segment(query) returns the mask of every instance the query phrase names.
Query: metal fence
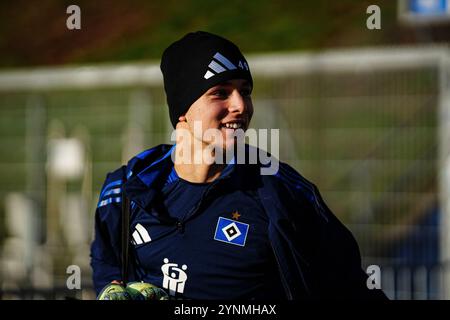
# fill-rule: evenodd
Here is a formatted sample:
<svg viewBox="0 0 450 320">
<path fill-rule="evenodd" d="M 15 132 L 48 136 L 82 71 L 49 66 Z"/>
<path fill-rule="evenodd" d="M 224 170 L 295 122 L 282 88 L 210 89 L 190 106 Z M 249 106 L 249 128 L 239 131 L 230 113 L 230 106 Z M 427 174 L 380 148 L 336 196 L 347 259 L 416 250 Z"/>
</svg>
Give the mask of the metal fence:
<svg viewBox="0 0 450 320">
<path fill-rule="evenodd" d="M 311 54 L 284 54 L 252 56 L 249 61 L 255 79 L 253 128 L 280 128 L 280 157 L 317 185 L 329 206 L 354 234 L 360 245 L 364 267 L 374 264 L 381 266 L 383 288 L 391 299 L 434 299 L 447 298 L 445 265 L 449 248 L 446 241 L 449 186 L 445 173 L 448 165 L 449 99 L 448 70 L 449 51 L 444 47 L 428 48 L 407 47 L 345 50 Z M 0 176 L 3 182 L 0 187 L 0 208 L 1 248 L 0 279 L 3 298 L 26 297 L 31 298 L 92 297 L 89 262 L 89 247 L 93 234 L 93 216 L 99 191 L 107 172 L 113 170 L 139 151 L 157 144 L 170 142 L 171 126 L 167 114 L 161 76 L 157 64 L 132 64 L 66 68 L 0 71 Z M 82 277 L 82 293 L 64 292 L 68 265 L 80 265 Z M 73 155 L 60 161 L 56 155 L 60 153 Z M 61 168 L 61 161 L 72 169 Z"/>
</svg>

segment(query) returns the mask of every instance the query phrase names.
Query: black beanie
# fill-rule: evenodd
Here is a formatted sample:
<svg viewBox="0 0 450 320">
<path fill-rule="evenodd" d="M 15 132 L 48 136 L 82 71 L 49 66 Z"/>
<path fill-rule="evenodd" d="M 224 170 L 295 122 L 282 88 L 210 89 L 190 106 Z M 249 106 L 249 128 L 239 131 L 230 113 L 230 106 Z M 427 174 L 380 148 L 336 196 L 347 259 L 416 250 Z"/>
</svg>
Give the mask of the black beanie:
<svg viewBox="0 0 450 320">
<path fill-rule="evenodd" d="M 170 45 L 163 53 L 160 67 L 163 74 L 164 82 L 164 87 L 166 94 L 171 122 L 174 128 L 178 122 L 178 118 L 185 113 L 194 102 L 210 88 L 225 81 L 233 79 L 247 79 L 252 86 L 253 82 L 248 64 L 238 47 L 230 41 L 219 36 L 203 31 L 198 31 L 193 33 L 189 33 L 179 40 Z"/>
</svg>

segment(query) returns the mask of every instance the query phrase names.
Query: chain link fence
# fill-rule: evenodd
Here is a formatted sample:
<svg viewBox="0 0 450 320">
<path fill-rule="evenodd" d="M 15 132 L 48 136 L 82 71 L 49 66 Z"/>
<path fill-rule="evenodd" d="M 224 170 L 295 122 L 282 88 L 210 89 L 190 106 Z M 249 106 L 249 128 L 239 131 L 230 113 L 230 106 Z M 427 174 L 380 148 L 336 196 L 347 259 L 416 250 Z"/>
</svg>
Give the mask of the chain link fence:
<svg viewBox="0 0 450 320">
<path fill-rule="evenodd" d="M 255 79 L 253 128 L 280 128 L 280 157 L 317 185 L 328 205 L 354 234 L 360 245 L 364 267 L 374 264 L 381 267 L 382 287 L 391 299 L 444 299 L 447 242 L 442 235 L 447 233 L 448 190 L 443 182 L 442 167 L 448 154 L 440 152 L 447 145 L 442 140 L 442 122 L 439 116 L 448 105 L 448 52 L 445 47 L 432 48 L 386 48 L 333 51 L 315 54 L 286 54 L 253 56 L 248 59 Z M 2 298 L 50 298 L 94 298 L 89 263 L 89 246 L 93 236 L 93 219 L 98 195 L 106 174 L 138 152 L 160 143 L 170 143 L 171 130 L 161 78 L 157 65 L 132 65 L 102 66 L 4 71 L 0 73 L 0 176 L 3 182 L 0 186 L 0 278 Z M 81 267 L 81 290 L 69 291 L 66 286 L 68 265 Z"/>
</svg>

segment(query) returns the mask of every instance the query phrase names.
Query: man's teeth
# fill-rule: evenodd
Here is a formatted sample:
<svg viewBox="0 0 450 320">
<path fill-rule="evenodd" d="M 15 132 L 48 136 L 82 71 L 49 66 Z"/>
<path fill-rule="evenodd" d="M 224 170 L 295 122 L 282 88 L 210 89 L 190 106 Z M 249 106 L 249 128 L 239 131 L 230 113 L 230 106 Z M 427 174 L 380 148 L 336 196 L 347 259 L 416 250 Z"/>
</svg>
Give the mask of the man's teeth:
<svg viewBox="0 0 450 320">
<path fill-rule="evenodd" d="M 225 126 L 227 128 L 233 129 L 237 129 L 242 127 L 242 124 L 240 123 L 226 123 Z"/>
</svg>

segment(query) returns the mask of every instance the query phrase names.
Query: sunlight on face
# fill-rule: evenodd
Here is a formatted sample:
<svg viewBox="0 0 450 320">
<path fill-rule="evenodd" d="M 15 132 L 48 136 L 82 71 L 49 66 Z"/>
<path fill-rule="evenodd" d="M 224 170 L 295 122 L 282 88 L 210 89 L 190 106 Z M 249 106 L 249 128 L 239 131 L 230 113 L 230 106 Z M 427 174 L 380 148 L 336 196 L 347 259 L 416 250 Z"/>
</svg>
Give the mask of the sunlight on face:
<svg viewBox="0 0 450 320">
<path fill-rule="evenodd" d="M 186 123 L 186 127 L 191 133 L 194 139 L 200 140 L 204 146 L 213 143 L 217 143 L 217 140 L 212 139 L 203 134 L 209 129 L 216 129 L 221 134 L 222 148 L 229 148 L 234 146 L 236 130 L 247 130 L 253 114 L 253 106 L 251 96 L 252 87 L 247 80 L 235 79 L 222 83 L 211 88 L 193 103 L 185 115 Z M 202 128 L 200 130 L 194 130 L 195 123 Z"/>
</svg>

